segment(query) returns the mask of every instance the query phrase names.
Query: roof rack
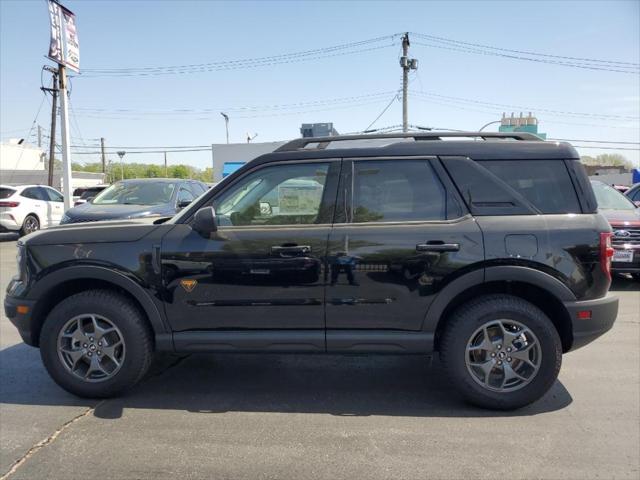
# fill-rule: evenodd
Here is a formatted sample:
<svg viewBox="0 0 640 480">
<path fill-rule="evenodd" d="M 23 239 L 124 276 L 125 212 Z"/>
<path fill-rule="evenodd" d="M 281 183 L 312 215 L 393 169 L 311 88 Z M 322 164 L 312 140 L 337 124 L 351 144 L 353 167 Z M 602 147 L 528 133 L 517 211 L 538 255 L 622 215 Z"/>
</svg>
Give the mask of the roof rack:
<svg viewBox="0 0 640 480">
<path fill-rule="evenodd" d="M 330 143 L 341 141 L 381 139 L 393 139 L 412 138 L 416 141 L 435 140 L 441 140 L 444 138 L 453 138 L 457 137 L 466 138 L 480 138 L 484 140 L 493 138 L 504 139 L 512 139 L 522 141 L 545 141 L 533 133 L 521 132 L 508 133 L 500 132 L 433 132 L 418 132 L 374 134 L 341 135 L 325 137 L 307 137 L 295 139 L 279 147 L 275 152 L 279 152 L 294 151 L 304 149 L 311 144 L 317 144 L 316 149 L 326 149 Z"/>
</svg>

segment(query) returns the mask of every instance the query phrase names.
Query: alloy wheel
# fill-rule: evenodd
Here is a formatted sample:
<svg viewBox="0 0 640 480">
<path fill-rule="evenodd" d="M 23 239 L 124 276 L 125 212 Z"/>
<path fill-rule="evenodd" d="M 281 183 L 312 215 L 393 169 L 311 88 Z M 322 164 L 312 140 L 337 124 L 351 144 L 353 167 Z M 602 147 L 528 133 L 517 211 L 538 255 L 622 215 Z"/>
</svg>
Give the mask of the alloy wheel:
<svg viewBox="0 0 640 480">
<path fill-rule="evenodd" d="M 125 359 L 125 343 L 121 332 L 108 318 L 95 314 L 84 314 L 75 317 L 68 321 L 60 331 L 57 342 L 58 355 L 66 370 L 81 380 L 94 383 L 111 379 L 120 369 Z"/>
<path fill-rule="evenodd" d="M 474 380 L 483 387 L 493 391 L 502 392 L 508 392 L 518 390 L 532 381 L 539 371 L 542 358 L 540 343 L 535 335 L 528 327 L 514 320 L 501 319 L 487 322 L 474 332 L 467 343 L 465 354 L 465 362 L 468 370 Z"/>
</svg>

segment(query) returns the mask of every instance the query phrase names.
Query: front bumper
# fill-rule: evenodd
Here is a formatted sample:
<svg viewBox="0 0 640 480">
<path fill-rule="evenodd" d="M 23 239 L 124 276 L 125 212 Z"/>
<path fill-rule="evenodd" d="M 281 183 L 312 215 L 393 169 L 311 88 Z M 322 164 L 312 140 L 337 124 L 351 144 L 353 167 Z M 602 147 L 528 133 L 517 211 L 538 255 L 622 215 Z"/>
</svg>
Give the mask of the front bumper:
<svg viewBox="0 0 640 480">
<path fill-rule="evenodd" d="M 35 304 L 35 301 L 27 300 L 6 296 L 4 302 L 4 306 L 5 314 L 18 330 L 20 335 L 25 343 L 32 346 L 38 346 L 37 332 L 33 330 L 32 315 Z M 26 313 L 19 313 L 18 307 L 26 307 Z"/>
<path fill-rule="evenodd" d="M 618 310 L 618 297 L 609 294 L 602 298 L 593 300 L 572 302 L 567 302 L 564 304 L 570 316 L 572 322 L 573 340 L 571 351 L 579 348 L 591 342 L 611 329 L 615 321 Z M 590 312 L 590 318 L 580 318 L 579 312 Z"/>
</svg>

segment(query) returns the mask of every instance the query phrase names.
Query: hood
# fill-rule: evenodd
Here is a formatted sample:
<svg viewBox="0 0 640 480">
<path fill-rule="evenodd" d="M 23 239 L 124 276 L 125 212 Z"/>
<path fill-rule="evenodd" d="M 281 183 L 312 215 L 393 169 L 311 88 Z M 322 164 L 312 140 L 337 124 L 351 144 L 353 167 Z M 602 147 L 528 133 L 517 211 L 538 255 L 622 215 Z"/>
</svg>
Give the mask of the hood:
<svg viewBox="0 0 640 480">
<path fill-rule="evenodd" d="M 159 227 L 166 228 L 170 227 L 160 224 L 154 224 L 160 220 L 156 217 L 124 221 L 109 221 L 71 224 L 59 226 L 37 231 L 22 238 L 22 242 L 28 245 L 41 245 L 95 243 L 133 242 L 139 240 Z"/>
<path fill-rule="evenodd" d="M 637 208 L 633 210 L 599 209 L 599 212 L 604 215 L 611 225 L 616 226 L 640 226 L 640 208 Z"/>
<path fill-rule="evenodd" d="M 151 216 L 160 216 L 173 215 L 177 212 L 171 204 L 151 205 L 129 205 L 125 204 L 99 205 L 87 203 L 70 209 L 64 214 L 73 222 L 83 222 L 106 220 L 135 218 Z"/>
</svg>

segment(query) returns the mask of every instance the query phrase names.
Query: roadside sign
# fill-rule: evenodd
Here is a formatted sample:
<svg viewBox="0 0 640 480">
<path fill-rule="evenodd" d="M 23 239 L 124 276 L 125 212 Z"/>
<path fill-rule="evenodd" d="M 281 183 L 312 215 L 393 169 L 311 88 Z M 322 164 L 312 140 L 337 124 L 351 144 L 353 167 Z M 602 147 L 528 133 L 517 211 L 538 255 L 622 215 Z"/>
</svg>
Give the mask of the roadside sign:
<svg viewBox="0 0 640 480">
<path fill-rule="evenodd" d="M 57 63 L 65 66 L 79 74 L 79 46 L 74 13 L 54 0 L 49 0 L 48 3 L 50 16 L 51 34 L 50 44 L 48 57 Z"/>
</svg>

